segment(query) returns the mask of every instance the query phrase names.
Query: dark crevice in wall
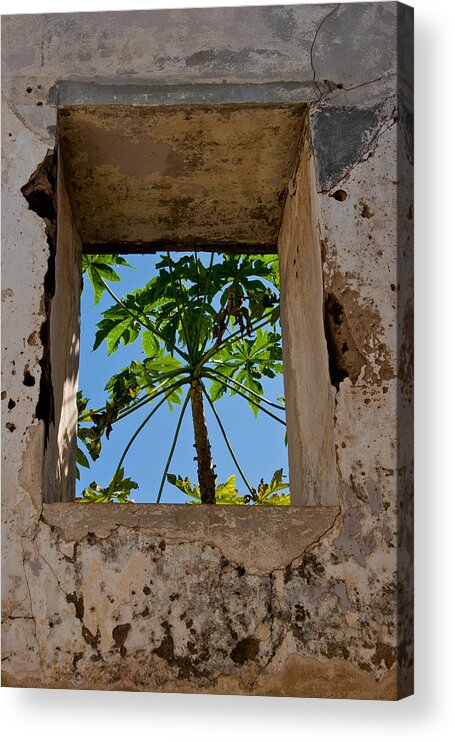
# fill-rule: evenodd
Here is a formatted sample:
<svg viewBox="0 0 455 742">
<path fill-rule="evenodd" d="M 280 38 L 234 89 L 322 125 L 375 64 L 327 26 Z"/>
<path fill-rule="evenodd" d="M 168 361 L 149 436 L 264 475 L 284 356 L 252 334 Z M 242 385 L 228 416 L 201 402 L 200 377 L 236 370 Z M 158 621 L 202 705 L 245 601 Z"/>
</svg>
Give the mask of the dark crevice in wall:
<svg viewBox="0 0 455 742">
<path fill-rule="evenodd" d="M 348 377 L 354 385 L 357 380 L 362 367 L 366 362 L 364 356 L 360 353 L 352 334 L 342 305 L 333 294 L 329 293 L 325 296 L 324 315 L 324 326 L 329 358 L 329 371 L 332 385 L 338 390 L 341 381 Z"/>
<path fill-rule="evenodd" d="M 30 209 L 43 219 L 45 223 L 45 230 L 49 249 L 48 266 L 44 281 L 44 291 L 42 300 L 45 318 L 40 330 L 40 338 L 43 349 L 43 355 L 40 361 L 41 373 L 39 395 L 36 410 L 36 417 L 44 421 L 45 425 L 45 439 L 47 443 L 50 425 L 54 420 L 54 397 L 53 393 L 50 354 L 50 315 L 52 299 L 55 292 L 55 262 L 57 231 L 57 205 L 56 200 L 57 158 L 55 150 L 48 150 L 44 159 L 31 176 L 29 180 L 20 190 L 27 201 Z"/>
</svg>

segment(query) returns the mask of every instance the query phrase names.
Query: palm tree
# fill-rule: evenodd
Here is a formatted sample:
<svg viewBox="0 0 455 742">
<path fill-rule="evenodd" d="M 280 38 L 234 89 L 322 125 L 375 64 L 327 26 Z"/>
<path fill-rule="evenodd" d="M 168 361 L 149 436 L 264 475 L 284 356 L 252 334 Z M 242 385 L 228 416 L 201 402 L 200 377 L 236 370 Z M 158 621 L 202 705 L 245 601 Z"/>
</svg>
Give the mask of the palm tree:
<svg viewBox="0 0 455 742">
<path fill-rule="evenodd" d="M 210 406 L 237 469 L 248 491 L 245 502 L 271 501 L 280 499 L 276 493 L 286 487 L 282 480 L 282 470 L 275 472 L 270 485 L 251 486 L 237 459 L 215 405 L 216 401 L 228 393 L 244 398 L 255 414 L 262 413 L 285 425 L 283 404 L 265 399 L 261 379 L 265 376 L 271 378 L 282 373 L 282 356 L 279 327 L 279 286 L 278 259 L 276 255 L 217 255 L 213 251 L 206 265 L 198 253 L 184 254 L 175 260 L 167 251 L 156 265 L 157 273 L 145 286 L 118 298 L 110 284 L 121 279 L 113 266 L 128 266 L 127 260 L 118 255 L 85 255 L 82 266 L 93 287 L 95 304 L 106 290 L 115 303 L 102 313 L 95 339 L 94 349 L 106 342 L 109 355 L 115 353 L 120 346 L 133 343 L 140 337 L 145 358 L 134 361 L 113 376 L 106 385 L 109 396 L 103 409 L 88 409 L 88 400 L 79 392 L 79 437 L 94 461 L 100 455 L 103 435 L 108 438 L 114 424 L 142 407 L 152 408 L 128 441 L 109 485 L 103 488 L 94 481 L 83 493 L 84 501 L 128 501 L 136 483 L 125 477 L 123 462 L 135 440 L 166 401 L 172 410 L 176 404 L 181 408 L 157 497 L 160 502 L 166 479 L 201 503 L 212 504 L 220 500 L 238 501 L 235 486 L 217 485 L 205 412 L 205 403 Z M 193 488 L 189 482 L 170 474 L 169 470 L 184 416 L 189 405 L 192 416 L 199 485 Z M 89 467 L 88 456 L 79 448 L 78 464 Z"/>
</svg>

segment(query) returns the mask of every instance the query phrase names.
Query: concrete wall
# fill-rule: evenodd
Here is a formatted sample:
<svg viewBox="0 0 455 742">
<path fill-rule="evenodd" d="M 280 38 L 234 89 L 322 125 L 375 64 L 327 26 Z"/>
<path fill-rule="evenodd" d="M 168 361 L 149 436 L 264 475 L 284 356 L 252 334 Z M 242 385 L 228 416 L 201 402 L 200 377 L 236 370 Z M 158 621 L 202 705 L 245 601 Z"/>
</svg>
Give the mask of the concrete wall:
<svg viewBox="0 0 455 742">
<path fill-rule="evenodd" d="M 3 260 L 3 580 L 3 683 L 15 686 L 150 690 L 396 699 L 412 692 L 412 95 L 412 10 L 389 2 L 257 8 L 4 17 L 3 22 L 3 103 L 2 140 L 4 149 Z M 49 356 L 49 346 L 58 300 L 47 276 L 51 262 L 71 263 L 67 239 L 54 239 L 54 216 L 31 211 L 22 191 L 55 144 L 58 105 L 111 105 L 115 104 L 308 103 L 312 135 L 303 139 L 296 177 L 290 181 L 280 243 L 283 262 L 304 235 L 312 235 L 311 310 L 319 303 L 318 353 L 326 372 L 315 387 L 328 432 L 324 439 L 333 506 L 266 509 L 159 506 L 87 506 L 65 503 L 42 504 L 48 497 L 49 466 L 43 467 L 46 438 L 52 425 Z M 293 279 L 288 300 L 300 304 L 300 271 Z M 303 181 L 314 176 L 311 210 Z M 308 357 L 296 355 L 297 368 L 308 368 Z M 68 364 L 69 346 L 56 362 Z M 316 238 L 319 242 L 321 270 L 317 271 Z M 60 186 L 60 206 L 66 202 Z"/>
<path fill-rule="evenodd" d="M 309 127 L 307 121 L 302 133 L 300 153 L 294 176 L 289 184 L 287 200 L 283 213 L 278 243 L 281 277 L 281 322 L 282 326 L 287 427 L 292 503 L 302 505 L 335 505 L 339 503 L 342 486 L 337 470 L 334 434 L 334 390 L 330 381 L 328 351 L 324 325 L 324 293 L 319 228 L 319 208 Z"/>
<path fill-rule="evenodd" d="M 56 186 L 57 227 L 55 256 L 53 269 L 55 286 L 50 301 L 48 328 L 48 354 L 50 367 L 51 389 L 42 389 L 42 396 L 52 400 L 47 442 L 45 449 L 43 499 L 47 502 L 71 502 L 75 496 L 77 406 L 75 402 L 78 386 L 80 313 L 81 271 L 81 242 L 72 212 L 65 181 L 65 174 L 61 154 L 58 153 L 57 181 Z"/>
</svg>

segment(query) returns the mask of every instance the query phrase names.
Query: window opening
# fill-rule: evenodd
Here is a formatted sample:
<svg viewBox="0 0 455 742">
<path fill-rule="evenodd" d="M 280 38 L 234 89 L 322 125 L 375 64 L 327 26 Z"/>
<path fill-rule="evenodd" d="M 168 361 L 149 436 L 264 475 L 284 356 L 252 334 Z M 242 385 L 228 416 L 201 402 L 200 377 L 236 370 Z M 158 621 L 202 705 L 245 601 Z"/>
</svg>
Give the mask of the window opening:
<svg viewBox="0 0 455 742">
<path fill-rule="evenodd" d="M 219 253 L 215 252 L 162 252 L 144 255 L 84 255 L 82 304 L 78 444 L 78 497 L 86 501 L 151 502 L 290 505 L 279 305 L 279 255 Z"/>
<path fill-rule="evenodd" d="M 332 505 L 338 502 L 338 480 L 334 434 L 334 399 L 328 371 L 327 344 L 322 319 L 323 296 L 320 245 L 315 208 L 317 200 L 307 107 L 299 105 L 223 105 L 210 106 L 69 106 L 59 111 L 58 220 L 55 277 L 56 292 L 52 300 L 49 346 L 56 415 L 45 451 L 45 502 L 73 501 L 77 410 L 74 398 L 78 380 L 80 252 L 87 256 L 117 252 L 116 256 L 147 253 L 146 258 L 157 251 L 198 249 L 199 255 L 253 253 L 279 255 L 281 274 L 281 320 L 285 361 L 286 421 L 289 444 L 289 468 L 285 451 L 283 467 L 252 432 L 246 438 L 260 450 L 260 461 L 273 462 L 249 484 L 258 490 L 259 476 L 269 482 L 274 472 L 283 468 L 292 485 L 292 505 Z M 212 437 L 212 453 L 220 483 L 235 470 L 222 474 Z M 148 448 L 141 455 L 150 467 L 157 458 L 157 450 Z M 191 474 L 173 458 L 174 473 L 184 478 Z M 70 354 L 63 357 L 60 350 L 64 338 Z M 113 269 L 131 271 L 128 267 L 114 264 Z M 99 493 L 109 485 L 104 476 Z M 96 361 L 92 376 L 100 376 Z M 110 430 L 109 446 L 116 439 Z M 119 290 L 118 281 L 110 287 Z M 264 385 L 264 396 L 271 397 Z M 101 407 L 106 399 L 95 402 Z"/>
</svg>

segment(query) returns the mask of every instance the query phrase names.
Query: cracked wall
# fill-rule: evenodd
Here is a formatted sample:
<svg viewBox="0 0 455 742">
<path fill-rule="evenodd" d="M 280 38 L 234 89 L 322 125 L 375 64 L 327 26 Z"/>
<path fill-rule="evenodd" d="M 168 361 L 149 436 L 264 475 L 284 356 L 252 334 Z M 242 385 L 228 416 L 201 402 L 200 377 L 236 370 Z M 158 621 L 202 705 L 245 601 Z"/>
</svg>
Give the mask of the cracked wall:
<svg viewBox="0 0 455 742">
<path fill-rule="evenodd" d="M 412 692 L 412 136 L 412 12 L 403 5 L 391 2 L 259 8 L 14 16 L 3 18 L 3 244 L 3 505 L 2 510 L 3 684 L 21 686 L 396 699 Z M 21 189 L 54 146 L 59 105 L 120 105 L 304 103 L 309 106 L 312 149 L 300 153 L 315 165 L 311 217 L 305 187 L 297 187 L 300 169 L 289 185 L 282 230 L 288 229 L 287 259 L 303 234 L 313 233 L 321 268 L 312 272 L 313 289 L 320 305 L 320 352 L 326 363 L 325 387 L 332 407 L 330 434 L 337 504 L 281 510 L 164 506 L 85 506 L 62 502 L 50 504 L 49 465 L 45 458 L 46 422 L 37 411 L 43 367 L 43 325 L 50 320 L 44 283 L 50 255 L 44 220 L 29 208 Z M 57 235 L 56 259 L 68 279 L 78 236 Z M 68 350 L 57 385 L 61 399 L 74 388 L 75 374 L 69 351 L 75 328 L 66 328 Z M 287 300 L 296 299 L 295 324 L 303 320 L 298 295 L 300 272 Z M 61 333 L 54 295 L 49 313 L 56 333 Z M 61 187 L 59 203 L 71 223 L 70 205 Z M 68 283 L 59 300 L 74 294 L 75 284 Z"/>
</svg>

